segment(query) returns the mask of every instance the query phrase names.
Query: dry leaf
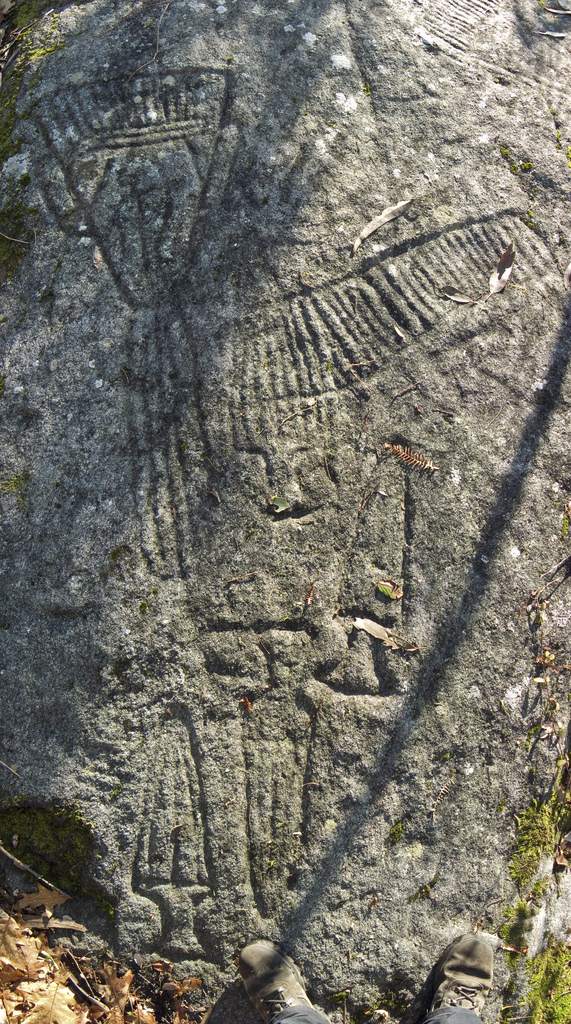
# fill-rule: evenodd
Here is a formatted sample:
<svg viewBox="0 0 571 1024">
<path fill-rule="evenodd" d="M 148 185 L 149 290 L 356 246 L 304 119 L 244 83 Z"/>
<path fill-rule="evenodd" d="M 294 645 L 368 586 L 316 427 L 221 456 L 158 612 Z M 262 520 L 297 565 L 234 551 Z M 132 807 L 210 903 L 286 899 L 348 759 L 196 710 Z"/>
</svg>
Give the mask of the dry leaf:
<svg viewBox="0 0 571 1024">
<path fill-rule="evenodd" d="M 29 908 L 36 908 L 43 906 L 48 910 L 53 910 L 54 907 L 62 905 L 69 897 L 61 892 L 47 888 L 38 882 L 38 891 L 35 893 L 26 893 L 15 903 L 15 908 L 19 911 Z"/>
<path fill-rule="evenodd" d="M 451 286 L 437 286 L 438 290 L 447 298 L 460 304 L 464 304 L 473 305 L 477 303 L 481 297 L 481 294 L 474 299 Z"/>
<path fill-rule="evenodd" d="M 113 999 L 123 1014 L 125 1007 L 128 997 L 129 989 L 134 976 L 133 972 L 127 971 L 120 979 L 117 975 L 117 970 L 115 964 L 107 964 L 100 973 L 104 978 L 111 991 Z"/>
<path fill-rule="evenodd" d="M 50 985 L 42 986 L 38 993 L 38 997 L 32 1010 L 26 1013 L 26 1024 L 77 1024 L 77 1017 L 74 1007 L 78 1006 L 71 991 L 61 981 L 53 981 Z M 35 994 L 29 994 L 29 1001 L 35 1000 Z"/>
<path fill-rule="evenodd" d="M 490 290 L 486 300 L 493 295 L 502 292 L 506 285 L 512 269 L 515 257 L 515 252 L 513 242 L 510 242 L 509 246 L 501 256 L 495 271 L 491 276 L 489 284 Z"/>
<path fill-rule="evenodd" d="M 380 639 L 384 645 L 394 650 L 400 649 L 411 652 L 423 649 L 413 645 L 408 641 L 400 637 L 396 634 L 370 619 L 355 618 L 354 624 L 354 628 L 361 629 L 365 631 L 374 637 Z"/>
<path fill-rule="evenodd" d="M 362 230 L 353 245 L 353 255 L 357 250 L 365 239 L 380 227 L 405 213 L 415 201 L 420 201 L 420 197 L 416 197 L 399 203 L 394 206 L 386 208 L 380 215 L 369 222 Z"/>
<path fill-rule="evenodd" d="M 100 249 L 96 246 L 94 249 L 93 261 L 93 265 L 98 269 L 103 263 L 103 256 Z"/>
<path fill-rule="evenodd" d="M 157 1024 L 156 1018 L 152 1010 L 145 1006 L 137 1005 L 133 1015 L 133 1024 Z"/>
<path fill-rule="evenodd" d="M 571 262 L 567 267 L 564 274 L 564 285 L 565 289 L 568 289 L 571 279 Z M 569 13 L 571 14 L 571 10 Z"/>
<path fill-rule="evenodd" d="M 29 978 L 36 977 L 39 970 L 43 964 L 38 959 L 38 954 L 41 944 L 39 940 L 30 938 L 24 934 L 22 927 L 11 917 L 0 910 L 0 982 L 8 983 L 22 976 Z"/>
<path fill-rule="evenodd" d="M 52 929 L 59 929 L 75 931 L 86 932 L 87 928 L 83 925 L 71 920 L 56 918 L 47 914 L 41 917 L 33 917 L 23 916 L 23 920 L 26 927 L 33 929 L 39 929 L 43 930 Z"/>
<path fill-rule="evenodd" d="M 163 959 L 155 959 L 150 966 L 154 969 L 160 972 L 165 973 L 169 973 L 173 970 L 173 965 L 170 961 Z M 180 828 L 181 826 L 177 826 Z"/>
<path fill-rule="evenodd" d="M 385 580 L 380 580 L 377 584 L 377 588 L 386 596 L 393 600 L 398 600 L 403 597 L 403 590 L 401 586 L 390 578 Z"/>
<path fill-rule="evenodd" d="M 388 646 L 392 646 L 388 630 L 386 628 L 370 619 L 355 617 L 354 627 L 357 629 L 362 630 L 381 640 Z"/>
</svg>

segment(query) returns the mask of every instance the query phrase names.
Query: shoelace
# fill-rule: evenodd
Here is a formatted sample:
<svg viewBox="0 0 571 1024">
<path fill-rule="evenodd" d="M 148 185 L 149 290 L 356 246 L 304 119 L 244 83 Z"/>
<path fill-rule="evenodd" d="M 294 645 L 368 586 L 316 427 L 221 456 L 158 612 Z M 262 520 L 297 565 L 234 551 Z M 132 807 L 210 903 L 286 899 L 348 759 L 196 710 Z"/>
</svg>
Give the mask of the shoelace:
<svg viewBox="0 0 571 1024">
<path fill-rule="evenodd" d="M 453 990 L 454 994 L 460 998 L 454 998 L 451 996 L 446 997 L 446 1005 L 455 1006 L 461 1005 L 464 1001 L 468 1001 L 471 1005 L 471 1007 L 475 1007 L 477 1005 L 476 998 L 483 988 L 481 986 L 473 987 L 459 986 L 455 986 Z"/>
<path fill-rule="evenodd" d="M 265 996 L 262 1000 L 268 1011 L 270 1021 L 279 1012 L 287 1007 L 291 1002 L 285 998 L 283 994 L 284 989 L 281 987 L 277 989 L 275 996 Z"/>
</svg>

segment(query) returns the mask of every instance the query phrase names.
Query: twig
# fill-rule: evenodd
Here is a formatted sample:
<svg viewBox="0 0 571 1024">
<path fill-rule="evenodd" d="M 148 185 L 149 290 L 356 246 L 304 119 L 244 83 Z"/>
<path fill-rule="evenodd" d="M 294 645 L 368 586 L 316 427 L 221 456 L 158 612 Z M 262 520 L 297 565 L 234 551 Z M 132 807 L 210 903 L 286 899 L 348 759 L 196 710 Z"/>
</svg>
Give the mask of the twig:
<svg viewBox="0 0 571 1024">
<path fill-rule="evenodd" d="M 211 1004 L 211 1006 L 207 1009 L 205 1014 L 201 1019 L 200 1024 L 208 1024 L 214 1008 L 215 1004 Z"/>
<path fill-rule="evenodd" d="M 362 386 L 367 390 L 369 394 L 371 394 L 371 390 L 369 386 L 360 378 L 354 369 L 350 366 L 349 367 L 349 372 L 353 374 L 353 375 Z"/>
<path fill-rule="evenodd" d="M 48 881 L 43 877 L 7 851 L 0 842 L 0 852 L 4 854 L 13 864 L 21 870 L 29 873 L 44 885 L 50 889 L 59 893 L 68 899 L 72 898 L 69 895 L 59 888 Z"/>
<path fill-rule="evenodd" d="M 369 491 L 365 490 L 358 512 L 358 516 L 365 509 L 366 505 L 371 498 L 375 494 L 376 486 Z"/>
<path fill-rule="evenodd" d="M 19 778 L 21 778 L 21 776 L 12 768 L 4 762 L 0 760 L 0 764 Z"/>
<path fill-rule="evenodd" d="M 313 402 L 302 410 L 293 413 L 284 419 L 279 425 L 278 430 L 287 422 L 295 417 L 303 415 L 304 413 L 313 409 L 318 405 L 318 400 L 316 397 Z"/>
<path fill-rule="evenodd" d="M 437 407 L 433 407 L 432 411 L 438 412 L 446 416 L 454 416 L 455 412 L 451 410 L 448 410 Z"/>
<path fill-rule="evenodd" d="M 233 578 L 223 581 L 224 585 L 228 585 L 235 582 L 242 581 L 251 577 L 258 575 L 258 571 L 254 571 L 247 574 Z"/>
<path fill-rule="evenodd" d="M 204 458 L 206 459 L 215 471 L 219 474 L 222 472 L 218 469 L 211 460 L 204 452 L 203 454 Z"/>
<path fill-rule="evenodd" d="M 310 289 L 314 290 L 316 286 L 309 283 L 309 282 L 305 280 L 300 270 L 299 274 L 299 278 L 301 283 L 306 287 Z"/>
<path fill-rule="evenodd" d="M 19 239 L 14 238 L 11 236 L 9 236 L 0 231 L 0 236 L 8 240 L 9 240 L 22 244 L 31 244 L 30 241 Z"/>
<path fill-rule="evenodd" d="M 310 728 L 314 721 L 317 715 L 318 711 L 324 703 L 325 698 L 322 698 L 318 705 L 316 706 L 315 710 L 308 723 L 306 727 L 305 731 Z"/>
<path fill-rule="evenodd" d="M 376 359 L 366 361 L 358 362 L 351 364 L 350 363 L 350 367 L 369 365 L 376 362 Z"/>
<path fill-rule="evenodd" d="M 330 473 L 326 455 L 324 454 L 324 462 L 328 478 L 332 483 L 332 478 Z"/>
<path fill-rule="evenodd" d="M 139 67 L 131 74 L 127 80 L 128 82 L 140 71 L 152 63 L 156 61 L 159 53 L 160 33 L 161 24 L 164 17 L 174 0 L 168 0 L 166 5 L 160 16 L 157 28 L 157 36 L 155 53 L 151 59 Z"/>
<path fill-rule="evenodd" d="M 397 398 L 402 396 L 407 393 L 419 386 L 422 381 L 419 381 L 407 387 L 393 396 L 391 400 L 391 403 Z"/>
<path fill-rule="evenodd" d="M 268 655 L 269 656 L 271 656 L 271 652 L 268 649 L 264 644 L 260 636 L 256 633 L 253 635 L 255 635 L 257 639 L 259 644 L 262 648 Z"/>
<path fill-rule="evenodd" d="M 71 973 L 70 974 L 67 980 L 67 984 L 69 985 L 84 998 L 93 1005 L 107 1013 L 109 1012 L 109 1007 L 102 1003 L 96 998 L 85 991 L 79 984 Z"/>
<path fill-rule="evenodd" d="M 542 574 L 540 578 L 543 578 L 556 572 L 567 562 L 571 561 L 571 554 L 565 557 L 560 563 L 553 568 L 547 571 L 546 573 Z"/>
</svg>

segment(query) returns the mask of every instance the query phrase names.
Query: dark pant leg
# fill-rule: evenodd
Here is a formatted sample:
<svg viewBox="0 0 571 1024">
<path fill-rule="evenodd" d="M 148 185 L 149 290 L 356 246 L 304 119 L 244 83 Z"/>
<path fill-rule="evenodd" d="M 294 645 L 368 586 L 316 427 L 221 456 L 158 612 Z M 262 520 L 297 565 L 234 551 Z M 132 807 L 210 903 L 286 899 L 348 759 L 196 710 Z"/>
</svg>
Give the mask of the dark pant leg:
<svg viewBox="0 0 571 1024">
<path fill-rule="evenodd" d="M 465 1009 L 446 1006 L 428 1013 L 423 1024 L 481 1024 L 481 1019 L 474 1011 Z"/>
<path fill-rule="evenodd" d="M 286 1008 L 278 1013 L 272 1020 L 271 1024 L 279 1024 L 283 1021 L 291 1022 L 297 1024 L 331 1024 L 328 1018 L 319 1011 L 314 1008 L 299 1006 L 293 1006 Z"/>
</svg>

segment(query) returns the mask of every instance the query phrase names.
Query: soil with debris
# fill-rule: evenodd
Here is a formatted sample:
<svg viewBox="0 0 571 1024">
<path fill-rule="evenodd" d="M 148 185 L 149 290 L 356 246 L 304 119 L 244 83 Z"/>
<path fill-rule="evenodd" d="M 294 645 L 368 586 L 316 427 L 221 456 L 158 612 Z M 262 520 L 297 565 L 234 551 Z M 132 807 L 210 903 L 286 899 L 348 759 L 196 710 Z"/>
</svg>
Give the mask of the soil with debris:
<svg viewBox="0 0 571 1024">
<path fill-rule="evenodd" d="M 552 999 L 551 1017 L 533 1016 L 535 968 L 566 949 L 571 911 L 569 766 L 571 462 L 569 438 L 569 309 L 571 129 L 569 17 L 531 1 L 269 0 L 97 0 L 53 8 L 34 0 L 7 10 L 1 43 L 0 172 L 0 627 L 0 841 L 7 850 L 74 898 L 53 913 L 68 916 L 88 931 L 46 930 L 76 956 L 134 961 L 170 960 L 176 982 L 200 978 L 200 1010 L 220 996 L 210 1024 L 256 1020 L 235 980 L 236 952 L 255 936 L 280 940 L 300 965 L 312 999 L 336 1021 L 385 1011 L 410 1022 L 423 1011 L 416 997 L 442 947 L 462 931 L 483 930 L 496 949 L 496 982 L 484 1019 L 522 1017 L 528 986 L 533 1023 L 555 1024 L 571 1007 L 566 995 Z M 0 883 L 10 896 L 31 887 L 19 868 L 0 852 Z"/>
</svg>

